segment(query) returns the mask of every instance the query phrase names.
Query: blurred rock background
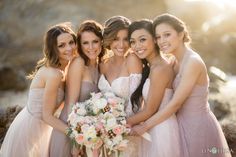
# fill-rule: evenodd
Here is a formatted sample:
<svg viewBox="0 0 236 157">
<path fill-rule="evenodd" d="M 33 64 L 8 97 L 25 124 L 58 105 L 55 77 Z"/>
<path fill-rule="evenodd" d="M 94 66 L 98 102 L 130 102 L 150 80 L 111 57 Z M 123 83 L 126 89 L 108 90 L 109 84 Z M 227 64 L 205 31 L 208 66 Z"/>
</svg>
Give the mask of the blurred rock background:
<svg viewBox="0 0 236 157">
<path fill-rule="evenodd" d="M 166 12 L 172 13 L 185 21 L 190 31 L 193 41 L 191 45 L 195 50 L 199 52 L 208 67 L 210 79 L 211 79 L 209 101 L 211 107 L 221 124 L 224 130 L 231 148 L 234 152 L 233 155 L 236 156 L 236 129 L 235 125 L 236 105 L 235 95 L 236 89 L 236 64 L 235 60 L 236 56 L 236 29 L 234 20 L 236 15 L 236 3 L 232 0 L 226 0 L 223 2 L 220 0 L 128 0 L 69 0 L 65 1 L 61 0 L 53 0 L 49 1 L 43 0 L 1 0 L 0 3 L 0 144 L 6 131 L 13 118 L 26 103 L 29 81 L 25 79 L 25 75 L 32 71 L 38 59 L 42 58 L 42 52 L 43 36 L 48 27 L 57 23 L 67 21 L 72 22 L 75 31 L 83 20 L 90 19 L 94 19 L 103 24 L 107 18 L 116 15 L 122 15 L 134 20 L 142 18 L 148 18 L 152 19 L 159 14 Z"/>
</svg>

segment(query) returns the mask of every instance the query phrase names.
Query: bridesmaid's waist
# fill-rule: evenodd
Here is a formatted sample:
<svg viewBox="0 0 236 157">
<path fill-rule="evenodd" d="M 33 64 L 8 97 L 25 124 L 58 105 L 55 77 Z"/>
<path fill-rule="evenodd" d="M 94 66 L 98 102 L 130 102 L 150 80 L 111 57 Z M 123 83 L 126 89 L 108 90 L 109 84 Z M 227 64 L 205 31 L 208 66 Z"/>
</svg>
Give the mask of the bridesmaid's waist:
<svg viewBox="0 0 236 157">
<path fill-rule="evenodd" d="M 186 106 L 181 106 L 183 107 L 179 109 L 177 113 L 177 115 L 188 115 L 193 116 L 200 115 L 205 113 L 209 113 L 210 112 L 210 108 L 208 104 L 203 106 L 199 106 L 199 104 L 191 105 L 191 106 L 187 104 L 183 104 Z"/>
<path fill-rule="evenodd" d="M 39 110 L 35 111 L 37 110 L 34 111 L 30 109 L 28 105 L 26 107 L 28 113 L 35 118 L 40 119 L 42 119 L 42 111 L 37 111 Z"/>
</svg>

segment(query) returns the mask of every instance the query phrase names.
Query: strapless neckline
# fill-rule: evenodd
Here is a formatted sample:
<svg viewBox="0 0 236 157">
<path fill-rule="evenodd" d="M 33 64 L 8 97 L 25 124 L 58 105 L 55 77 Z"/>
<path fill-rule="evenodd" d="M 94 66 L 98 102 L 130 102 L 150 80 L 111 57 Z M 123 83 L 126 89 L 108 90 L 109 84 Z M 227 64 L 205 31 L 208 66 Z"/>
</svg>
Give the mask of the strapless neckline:
<svg viewBox="0 0 236 157">
<path fill-rule="evenodd" d="M 102 75 L 101 73 L 101 77 L 106 81 L 109 86 L 109 87 L 113 87 L 112 86 L 114 83 L 115 82 L 119 80 L 120 79 L 128 79 L 131 77 L 129 76 L 136 75 L 142 75 L 140 74 L 131 74 L 128 76 L 120 76 L 116 78 L 110 82 L 108 80 L 103 73 Z"/>
<path fill-rule="evenodd" d="M 113 87 L 112 86 L 114 83 L 115 82 L 120 79 L 123 78 L 129 78 L 129 76 L 121 76 L 116 78 L 110 82 L 108 80 L 105 76 L 106 75 L 102 74 L 101 77 L 103 77 L 103 78 L 107 83 L 109 86 L 109 87 Z"/>
<path fill-rule="evenodd" d="M 46 89 L 43 87 L 39 87 L 35 88 L 30 88 L 29 91 L 44 91 Z M 58 90 L 60 93 L 64 93 L 64 90 L 62 88 L 58 88 Z"/>
</svg>

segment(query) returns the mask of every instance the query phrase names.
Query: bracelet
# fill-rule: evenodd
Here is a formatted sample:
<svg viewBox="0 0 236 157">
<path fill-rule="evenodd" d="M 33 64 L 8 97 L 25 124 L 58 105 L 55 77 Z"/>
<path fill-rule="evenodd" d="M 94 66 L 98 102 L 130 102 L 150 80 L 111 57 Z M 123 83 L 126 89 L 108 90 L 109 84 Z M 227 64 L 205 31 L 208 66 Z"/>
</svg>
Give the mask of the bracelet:
<svg viewBox="0 0 236 157">
<path fill-rule="evenodd" d="M 70 129 L 71 128 L 67 127 L 64 132 L 65 134 L 65 135 L 69 136 Z"/>
</svg>

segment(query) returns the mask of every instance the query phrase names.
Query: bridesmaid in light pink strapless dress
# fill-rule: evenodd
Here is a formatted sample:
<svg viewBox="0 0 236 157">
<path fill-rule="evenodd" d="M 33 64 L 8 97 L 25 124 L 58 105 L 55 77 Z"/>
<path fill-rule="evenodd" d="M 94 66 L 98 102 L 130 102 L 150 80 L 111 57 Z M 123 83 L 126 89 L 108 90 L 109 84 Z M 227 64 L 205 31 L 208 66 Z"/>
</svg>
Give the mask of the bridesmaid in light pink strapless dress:
<svg viewBox="0 0 236 157">
<path fill-rule="evenodd" d="M 50 146 L 50 157 L 71 157 L 71 141 L 69 137 L 55 129 L 53 129 L 53 132 L 51 137 Z M 98 92 L 98 89 L 97 84 L 94 84 L 90 82 L 84 81 L 82 81 L 80 91 L 81 91 L 80 94 L 78 102 L 82 102 L 88 99 L 89 99 L 91 91 L 92 92 Z M 67 120 L 70 109 L 69 110 L 69 105 L 68 105 L 64 107 L 59 118 L 60 119 L 67 123 Z"/>
<path fill-rule="evenodd" d="M 210 109 L 208 102 L 208 84 L 203 86 L 195 85 L 189 97 L 185 101 L 181 108 L 177 111 L 177 118 L 180 130 L 181 144 L 183 151 L 182 157 L 231 157 L 230 152 L 226 140 L 219 123 L 214 115 Z M 180 64 L 180 72 L 177 74 L 173 84 L 175 90 L 177 88 L 181 78 L 183 66 Z"/>
<path fill-rule="evenodd" d="M 11 125 L 6 135 L 3 143 L 1 148 L 0 155 L 2 157 L 49 157 L 49 143 L 52 130 L 52 127 L 45 123 L 42 119 L 42 107 L 44 95 L 44 88 L 34 88 L 30 89 L 28 97 L 28 102 L 26 106 L 17 116 Z M 58 89 L 57 105 L 61 104 L 64 97 L 64 92 L 62 89 Z"/>
<path fill-rule="evenodd" d="M 184 21 L 173 15 L 166 13 L 157 16 L 153 21 L 153 25 L 155 30 L 157 45 L 164 54 L 170 54 L 174 56 L 176 60 L 176 64 L 174 66 L 175 73 L 177 74 L 173 82 L 173 86 L 174 92 L 173 97 L 162 111 L 158 113 L 152 123 L 157 125 L 171 115 L 171 114 L 176 113 L 177 119 L 179 126 L 181 147 L 181 157 L 231 157 L 230 151 L 219 123 L 209 107 L 208 100 L 208 93 L 209 79 L 206 66 L 200 55 L 189 46 L 191 39 Z"/>
<path fill-rule="evenodd" d="M 175 114 L 163 122 L 150 129 L 148 132 L 150 134 L 151 138 L 151 142 L 143 138 L 142 139 L 140 151 L 140 156 L 143 157 L 181 157 L 180 154 L 180 143 L 179 130 L 177 120 Z M 157 112 L 161 110 L 165 107 L 172 97 L 173 93 L 173 89 L 170 89 L 166 88 L 165 91 L 163 98 L 158 111 Z M 142 94 L 144 98 L 145 102 L 146 101 L 148 97 L 148 93 L 150 85 L 150 79 L 147 79 L 143 87 Z"/>
</svg>

